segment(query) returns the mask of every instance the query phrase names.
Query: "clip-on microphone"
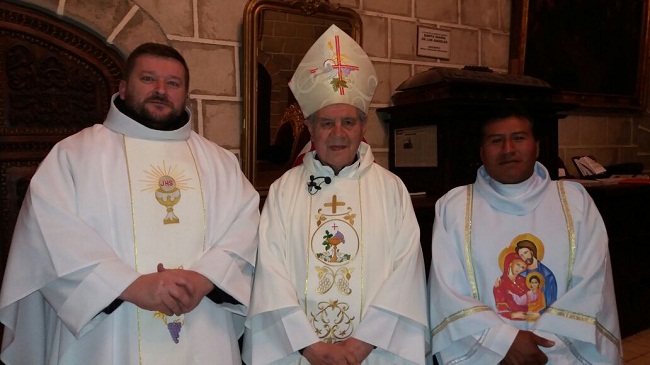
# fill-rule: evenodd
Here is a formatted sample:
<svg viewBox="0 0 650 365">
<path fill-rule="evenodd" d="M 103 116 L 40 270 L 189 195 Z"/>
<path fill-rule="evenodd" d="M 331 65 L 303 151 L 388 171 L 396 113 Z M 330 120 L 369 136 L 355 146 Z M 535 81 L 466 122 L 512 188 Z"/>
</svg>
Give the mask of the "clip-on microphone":
<svg viewBox="0 0 650 365">
<path fill-rule="evenodd" d="M 308 191 L 311 195 L 315 195 L 318 191 L 322 189 L 321 186 L 323 183 L 328 184 L 332 183 L 331 182 L 331 178 L 327 176 L 322 176 L 314 177 L 314 175 L 310 175 L 309 179 L 311 180 L 307 183 Z M 315 182 L 320 179 L 324 180 L 320 182 Z"/>
</svg>

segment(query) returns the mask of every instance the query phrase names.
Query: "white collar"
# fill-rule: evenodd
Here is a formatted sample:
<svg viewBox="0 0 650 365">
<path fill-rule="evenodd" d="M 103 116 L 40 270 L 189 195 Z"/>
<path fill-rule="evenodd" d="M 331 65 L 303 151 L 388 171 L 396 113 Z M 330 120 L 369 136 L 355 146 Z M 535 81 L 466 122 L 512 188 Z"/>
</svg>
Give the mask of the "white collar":
<svg viewBox="0 0 650 365">
<path fill-rule="evenodd" d="M 165 131 L 157 130 L 146 127 L 122 113 L 114 104 L 114 100 L 119 96 L 118 92 L 112 96 L 109 112 L 103 125 L 114 132 L 134 138 L 152 140 L 184 140 L 188 139 L 192 131 L 190 122 L 191 118 L 191 114 L 188 108 L 185 109 L 189 116 L 188 122 L 178 129 L 170 131 Z"/>
</svg>

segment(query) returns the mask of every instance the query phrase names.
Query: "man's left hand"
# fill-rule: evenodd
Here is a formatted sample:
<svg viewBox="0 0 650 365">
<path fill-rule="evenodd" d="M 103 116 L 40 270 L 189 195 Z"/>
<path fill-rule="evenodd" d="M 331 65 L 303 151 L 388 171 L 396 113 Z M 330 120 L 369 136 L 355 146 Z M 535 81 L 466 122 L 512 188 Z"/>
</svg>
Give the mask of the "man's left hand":
<svg viewBox="0 0 650 365">
<path fill-rule="evenodd" d="M 177 279 L 176 284 L 184 289 L 188 295 L 184 298 L 174 298 L 185 314 L 193 310 L 207 294 L 211 292 L 214 288 L 214 284 L 204 276 L 194 271 L 181 269 L 167 269 L 160 263 L 157 267 L 157 271 L 161 272 L 165 271 L 169 272 L 173 272 L 175 278 Z"/>
</svg>

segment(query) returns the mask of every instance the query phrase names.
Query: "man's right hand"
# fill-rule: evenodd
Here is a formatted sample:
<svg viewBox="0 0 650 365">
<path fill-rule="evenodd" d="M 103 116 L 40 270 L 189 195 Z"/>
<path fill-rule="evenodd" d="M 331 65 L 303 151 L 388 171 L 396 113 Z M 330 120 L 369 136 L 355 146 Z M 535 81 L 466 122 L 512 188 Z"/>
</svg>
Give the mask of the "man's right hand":
<svg viewBox="0 0 650 365">
<path fill-rule="evenodd" d="M 124 291 L 118 298 L 130 302 L 143 309 L 154 311 L 159 311 L 169 316 L 174 315 L 179 315 L 184 313 L 180 304 L 190 300 L 191 293 L 183 286 L 178 284 L 178 279 L 173 271 L 165 271 L 141 275 L 128 287 Z"/>
<path fill-rule="evenodd" d="M 552 347 L 555 343 L 552 341 L 536 335 L 529 331 L 520 330 L 517 334 L 511 346 L 500 364 L 505 365 L 531 365 L 546 364 L 549 358 L 540 350 L 539 346 L 546 347 Z"/>
<path fill-rule="evenodd" d="M 323 342 L 318 342 L 306 347 L 301 354 L 308 360 L 311 365 L 360 365 L 360 362 L 357 361 L 353 353 L 343 346 L 325 343 Z"/>
</svg>

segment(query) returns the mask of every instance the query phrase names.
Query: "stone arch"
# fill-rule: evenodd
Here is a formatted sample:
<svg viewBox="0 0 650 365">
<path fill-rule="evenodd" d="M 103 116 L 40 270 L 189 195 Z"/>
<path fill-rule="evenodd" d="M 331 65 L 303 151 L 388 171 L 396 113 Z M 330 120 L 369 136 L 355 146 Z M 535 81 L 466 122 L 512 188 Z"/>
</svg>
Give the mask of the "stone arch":
<svg viewBox="0 0 650 365">
<path fill-rule="evenodd" d="M 137 1 L 119 0 L 111 2 L 108 8 L 106 2 L 97 1 L 77 2 L 68 2 L 63 9 L 62 17 L 56 14 L 56 9 L 43 7 L 41 1 L 33 0 L 24 0 L 19 3 L 29 6 L 38 11 L 57 17 L 67 23 L 84 30 L 116 48 L 123 56 L 127 55 L 140 44 L 146 42 L 153 42 L 171 45 L 170 41 L 159 23 L 146 8 L 140 5 Z M 128 18 L 128 22 L 121 27 L 121 22 Z M 132 14 L 133 7 L 137 7 L 136 11 Z"/>
</svg>

